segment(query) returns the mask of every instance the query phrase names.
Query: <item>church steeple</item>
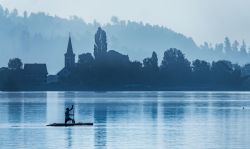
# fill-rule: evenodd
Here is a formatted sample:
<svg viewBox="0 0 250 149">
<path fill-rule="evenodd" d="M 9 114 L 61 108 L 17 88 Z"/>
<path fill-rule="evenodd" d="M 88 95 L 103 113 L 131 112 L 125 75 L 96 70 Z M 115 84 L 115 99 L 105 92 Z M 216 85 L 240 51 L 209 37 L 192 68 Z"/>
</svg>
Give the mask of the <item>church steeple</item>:
<svg viewBox="0 0 250 149">
<path fill-rule="evenodd" d="M 72 46 L 71 37 L 69 33 L 69 38 L 68 42 L 67 53 L 73 54 L 73 50 Z"/>
<path fill-rule="evenodd" d="M 75 67 L 75 54 L 73 52 L 72 44 L 71 40 L 71 36 L 69 35 L 68 45 L 67 48 L 67 52 L 65 54 L 65 68 L 70 68 L 68 69 Z"/>
</svg>

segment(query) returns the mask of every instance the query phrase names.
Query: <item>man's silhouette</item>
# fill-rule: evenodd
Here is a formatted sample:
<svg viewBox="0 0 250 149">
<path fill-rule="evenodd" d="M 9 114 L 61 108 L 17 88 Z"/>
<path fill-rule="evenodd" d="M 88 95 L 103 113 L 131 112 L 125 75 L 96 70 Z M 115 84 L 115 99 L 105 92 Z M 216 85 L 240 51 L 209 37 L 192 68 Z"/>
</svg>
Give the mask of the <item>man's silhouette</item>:
<svg viewBox="0 0 250 149">
<path fill-rule="evenodd" d="M 73 110 L 74 106 L 72 105 L 71 109 L 67 108 L 66 107 L 65 118 L 65 123 L 66 125 L 68 121 L 72 121 L 73 124 L 75 124 L 75 120 L 71 118 L 70 119 L 70 115 L 74 115 L 75 114 L 70 114 L 70 111 Z"/>
</svg>

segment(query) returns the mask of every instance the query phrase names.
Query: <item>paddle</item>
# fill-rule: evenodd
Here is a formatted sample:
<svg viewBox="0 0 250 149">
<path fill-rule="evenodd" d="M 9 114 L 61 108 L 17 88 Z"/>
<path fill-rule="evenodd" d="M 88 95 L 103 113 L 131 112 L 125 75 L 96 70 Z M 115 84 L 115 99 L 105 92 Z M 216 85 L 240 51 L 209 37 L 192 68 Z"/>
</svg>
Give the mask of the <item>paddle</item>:
<svg viewBox="0 0 250 149">
<path fill-rule="evenodd" d="M 75 122 L 74 115 L 74 106 L 72 104 L 73 110 L 73 119 Z"/>
</svg>

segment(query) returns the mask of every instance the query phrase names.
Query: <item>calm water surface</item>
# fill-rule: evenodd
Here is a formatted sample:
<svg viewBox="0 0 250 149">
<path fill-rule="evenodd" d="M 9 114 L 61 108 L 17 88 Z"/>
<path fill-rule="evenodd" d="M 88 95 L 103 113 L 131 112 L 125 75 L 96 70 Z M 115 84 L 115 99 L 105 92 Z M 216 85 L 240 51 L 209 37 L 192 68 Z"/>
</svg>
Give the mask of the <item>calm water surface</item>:
<svg viewBox="0 0 250 149">
<path fill-rule="evenodd" d="M 241 149 L 250 149 L 250 92 L 11 92 L 13 93 L 0 92 L 0 149 L 64 149 L 78 149 L 82 148 L 95 149 L 101 149 L 105 148 L 112 149 L 168 149 Z M 94 126 L 58 128 L 46 127 L 45 125 L 51 123 L 64 121 L 64 111 L 66 107 L 70 107 L 73 103 L 75 106 L 75 118 L 77 122 L 94 122 Z"/>
</svg>

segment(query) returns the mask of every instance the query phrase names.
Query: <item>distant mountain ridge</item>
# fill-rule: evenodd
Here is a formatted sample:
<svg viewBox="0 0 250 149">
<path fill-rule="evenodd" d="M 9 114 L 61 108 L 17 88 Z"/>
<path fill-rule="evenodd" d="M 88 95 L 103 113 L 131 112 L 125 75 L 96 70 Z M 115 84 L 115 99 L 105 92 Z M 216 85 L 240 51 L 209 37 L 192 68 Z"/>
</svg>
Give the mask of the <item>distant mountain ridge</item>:
<svg viewBox="0 0 250 149">
<path fill-rule="evenodd" d="M 19 15 L 17 10 L 10 11 L 7 9 L 3 9 L 0 5 L 0 66 L 6 66 L 9 59 L 15 57 L 21 58 L 24 63 L 47 63 L 49 73 L 56 73 L 63 67 L 64 53 L 66 52 L 67 44 L 67 40 L 70 32 L 72 37 L 72 41 L 74 52 L 78 55 L 87 52 L 93 53 L 94 45 L 94 41 L 93 37 L 96 30 L 100 25 L 107 32 L 108 40 L 108 50 L 115 50 L 129 56 L 133 60 L 140 60 L 151 55 L 152 51 L 156 51 L 159 56 L 159 65 L 163 54 L 165 50 L 172 47 L 177 48 L 183 51 L 189 59 L 193 60 L 197 58 L 207 60 L 228 59 L 223 52 L 201 48 L 197 46 L 193 39 L 182 34 L 173 31 L 165 27 L 129 21 L 121 21 L 115 17 L 112 18 L 110 23 L 103 25 L 99 24 L 98 22 L 88 23 L 77 17 L 72 17 L 68 19 L 48 15 L 44 13 L 31 13 L 29 16 L 25 11 L 23 15 Z M 247 62 L 248 56 L 243 58 L 233 57 L 230 60 L 234 62 Z"/>
</svg>

